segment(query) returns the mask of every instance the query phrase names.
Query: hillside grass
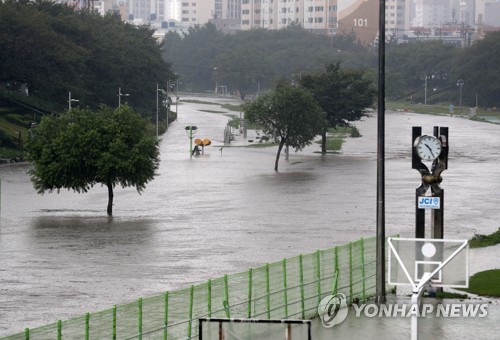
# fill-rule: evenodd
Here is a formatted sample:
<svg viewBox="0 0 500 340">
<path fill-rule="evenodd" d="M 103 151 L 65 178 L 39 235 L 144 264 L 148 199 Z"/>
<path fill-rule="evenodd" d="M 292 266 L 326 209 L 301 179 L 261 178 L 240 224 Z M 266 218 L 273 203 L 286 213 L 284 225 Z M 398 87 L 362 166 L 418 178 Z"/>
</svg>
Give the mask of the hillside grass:
<svg viewBox="0 0 500 340">
<path fill-rule="evenodd" d="M 449 103 L 429 104 L 425 105 L 420 103 L 411 103 L 408 101 L 387 101 L 386 109 L 392 111 L 405 111 L 419 113 L 423 114 L 438 115 L 449 115 Z M 462 109 L 462 113 L 460 113 L 460 109 L 456 105 L 454 108 L 454 116 L 462 116 L 467 117 L 473 120 L 484 121 L 489 121 L 480 117 L 486 117 L 495 118 L 500 120 L 500 110 L 496 109 L 497 110 L 486 109 L 478 107 L 476 111 L 476 115 L 472 117 L 469 117 L 469 107 L 463 106 Z"/>
<path fill-rule="evenodd" d="M 459 289 L 464 291 L 482 296 L 496 297 L 500 297 L 500 269 L 493 269 L 477 273 L 470 277 L 469 282 L 469 288 Z"/>
<path fill-rule="evenodd" d="M 0 130 L 8 141 L 0 141 L 0 158 L 7 158 L 5 159 L 20 157 L 24 156 L 22 147 L 28 136 L 29 132 L 29 128 L 33 120 L 33 114 L 28 111 L 30 110 L 8 105 L 0 107 Z M 10 145 L 11 143 L 15 144 L 15 148 Z"/>
<path fill-rule="evenodd" d="M 500 243 L 500 229 L 495 232 L 489 235 L 483 235 L 479 234 L 474 236 L 470 241 L 469 244 L 470 248 L 477 248 L 490 246 L 495 245 Z"/>
<path fill-rule="evenodd" d="M 329 128 L 328 130 L 326 142 L 326 148 L 328 153 L 334 153 L 340 151 L 344 142 L 346 138 L 352 138 L 361 137 L 359 131 L 356 127 L 352 126 L 353 127 L 345 127 Z M 315 143 L 321 144 L 321 139 Z"/>
</svg>

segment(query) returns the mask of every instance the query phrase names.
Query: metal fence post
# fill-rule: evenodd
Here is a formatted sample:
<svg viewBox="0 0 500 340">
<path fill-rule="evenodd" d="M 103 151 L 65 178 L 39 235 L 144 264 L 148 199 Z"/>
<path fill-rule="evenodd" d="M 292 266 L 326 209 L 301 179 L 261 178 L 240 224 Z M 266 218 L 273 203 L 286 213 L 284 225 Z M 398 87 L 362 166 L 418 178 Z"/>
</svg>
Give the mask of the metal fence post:
<svg viewBox="0 0 500 340">
<path fill-rule="evenodd" d="M 57 325 L 57 339 L 60 340 L 62 339 L 62 321 L 60 320 L 58 320 Z"/>
<path fill-rule="evenodd" d="M 283 283 L 284 298 L 285 318 L 288 318 L 288 300 L 287 275 L 287 271 L 286 258 L 284 258 L 282 262 L 283 272 L 283 279 L 284 285 Z"/>
<path fill-rule="evenodd" d="M 113 307 L 113 311 L 112 328 L 112 336 L 113 340 L 116 340 L 117 336 L 116 328 L 117 320 L 117 308 L 115 304 Z"/>
<path fill-rule="evenodd" d="M 167 290 L 164 295 L 164 340 L 167 340 L 168 334 L 168 309 L 169 297 L 169 293 Z"/>
<path fill-rule="evenodd" d="M 226 316 L 228 318 L 230 318 L 229 295 L 228 279 L 228 275 L 226 273 L 224 276 L 225 300 L 226 304 L 225 308 Z"/>
<path fill-rule="evenodd" d="M 338 248 L 339 247 L 335 246 L 334 251 L 334 257 L 335 275 L 332 282 L 332 293 L 333 295 L 337 294 L 337 290 L 338 274 L 339 273 L 338 266 Z"/>
<path fill-rule="evenodd" d="M 251 318 L 251 314 L 252 298 L 252 268 L 250 268 L 248 274 L 248 300 L 247 313 L 247 317 L 250 318 Z"/>
<path fill-rule="evenodd" d="M 212 304 L 211 306 L 212 298 L 212 283 L 211 279 L 209 279 L 207 285 L 207 299 L 208 307 L 207 305 L 208 311 L 208 317 L 211 317 L 212 313 Z"/>
<path fill-rule="evenodd" d="M 85 318 L 85 340 L 89 340 L 90 334 L 90 313 L 87 312 Z"/>
<path fill-rule="evenodd" d="M 143 322 L 142 313 L 142 298 L 139 298 L 138 301 L 138 339 L 141 340 L 142 340 L 142 335 L 143 327 L 142 320 Z"/>
<path fill-rule="evenodd" d="M 321 300 L 321 294 L 322 296 L 321 289 L 321 270 L 320 265 L 321 267 L 320 256 L 320 252 L 318 249 L 316 252 L 316 273 L 317 285 L 318 301 L 318 305 L 320 304 Z"/>
<path fill-rule="evenodd" d="M 300 287 L 301 299 L 302 319 L 305 319 L 305 310 L 304 291 L 304 287 L 303 268 L 303 261 L 302 254 L 300 254 L 299 257 L 299 271 Z"/>
<path fill-rule="evenodd" d="M 363 302 L 366 301 L 366 291 L 365 272 L 365 268 L 364 249 L 364 241 L 362 237 L 360 240 L 361 263 L 362 275 L 362 300 Z"/>
<path fill-rule="evenodd" d="M 25 328 L 25 340 L 29 340 L 30 338 L 30 333 L 29 328 Z"/>
<path fill-rule="evenodd" d="M 266 300 L 267 318 L 269 319 L 271 318 L 270 313 L 270 287 L 269 268 L 269 263 L 266 263 L 265 269 L 266 271 Z"/>
<path fill-rule="evenodd" d="M 190 290 L 190 295 L 189 310 L 189 314 L 188 333 L 188 339 L 191 339 L 192 327 L 192 322 L 193 308 L 194 290 L 194 285 L 191 285 Z"/>
<path fill-rule="evenodd" d="M 353 303 L 352 302 L 353 288 L 353 274 L 352 247 L 352 242 L 350 242 L 348 246 L 349 250 L 349 304 Z"/>
</svg>

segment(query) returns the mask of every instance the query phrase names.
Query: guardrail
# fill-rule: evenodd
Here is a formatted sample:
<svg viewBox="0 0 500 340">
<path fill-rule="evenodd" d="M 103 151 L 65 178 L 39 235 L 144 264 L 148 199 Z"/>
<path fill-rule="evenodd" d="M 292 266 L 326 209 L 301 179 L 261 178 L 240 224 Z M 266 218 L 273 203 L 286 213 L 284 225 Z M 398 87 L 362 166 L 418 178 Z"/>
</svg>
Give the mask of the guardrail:
<svg viewBox="0 0 500 340">
<path fill-rule="evenodd" d="M 364 301 L 375 294 L 375 263 L 376 259 L 375 238 L 368 238 L 332 248 L 294 257 L 271 263 L 236 274 L 228 275 L 179 290 L 165 292 L 157 296 L 142 298 L 128 304 L 116 305 L 109 309 L 75 318 L 32 329 L 27 328 L 24 332 L 3 338 L 11 340 L 50 339 L 86 339 L 198 339 L 198 318 L 246 318 L 279 319 L 293 318 L 307 319 L 317 316 L 317 306 L 325 295 L 343 293 L 351 304 L 355 300 Z"/>
</svg>

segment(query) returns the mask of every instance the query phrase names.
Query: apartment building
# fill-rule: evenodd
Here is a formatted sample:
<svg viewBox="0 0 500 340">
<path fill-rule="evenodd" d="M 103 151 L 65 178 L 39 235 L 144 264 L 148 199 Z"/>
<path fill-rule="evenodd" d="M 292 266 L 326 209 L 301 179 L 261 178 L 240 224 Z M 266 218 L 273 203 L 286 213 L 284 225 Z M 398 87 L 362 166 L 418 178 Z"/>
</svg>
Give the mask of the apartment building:
<svg viewBox="0 0 500 340">
<path fill-rule="evenodd" d="M 354 32 L 360 41 L 368 45 L 375 41 L 378 33 L 379 2 L 374 0 L 241 0 L 241 29 L 249 29 L 257 27 L 271 29 L 281 29 L 293 23 L 299 24 L 306 29 L 316 33 L 327 34 L 349 34 Z M 405 0 L 386 0 L 386 27 L 388 34 L 395 34 L 399 36 L 410 27 L 410 17 L 411 1 Z"/>
<path fill-rule="evenodd" d="M 215 13 L 215 0 L 183 0 L 180 4 L 180 9 L 181 13 L 180 20 L 181 25 L 202 25 L 206 23 L 211 19 L 212 19 Z"/>
<path fill-rule="evenodd" d="M 483 13 L 483 22 L 487 25 L 500 27 L 500 1 L 487 1 L 485 2 L 484 3 L 484 8 L 482 12 Z"/>
<path fill-rule="evenodd" d="M 280 29 L 292 24 L 299 24 L 306 29 L 318 33 L 334 33 L 337 26 L 337 19 L 336 15 L 337 7 L 337 0 L 241 0 L 241 30 L 256 28 Z"/>
<path fill-rule="evenodd" d="M 239 20 L 241 17 L 241 0 L 214 0 L 214 14 L 213 19 L 218 19 Z"/>
<path fill-rule="evenodd" d="M 385 21 L 386 29 L 386 36 L 392 35 L 398 38 L 400 38 L 404 33 L 410 29 L 410 20 L 412 13 L 412 1 L 404 0 L 386 0 L 386 17 Z"/>
</svg>

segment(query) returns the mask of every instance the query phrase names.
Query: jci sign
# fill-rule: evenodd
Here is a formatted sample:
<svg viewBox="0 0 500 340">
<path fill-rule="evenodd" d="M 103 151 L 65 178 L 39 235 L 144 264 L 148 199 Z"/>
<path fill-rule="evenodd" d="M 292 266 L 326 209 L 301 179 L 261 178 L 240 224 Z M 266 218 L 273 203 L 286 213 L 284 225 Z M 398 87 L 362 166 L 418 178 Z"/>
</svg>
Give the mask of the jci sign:
<svg viewBox="0 0 500 340">
<path fill-rule="evenodd" d="M 420 196 L 418 199 L 418 208 L 421 209 L 440 209 L 440 199 L 441 198 L 437 197 Z"/>
</svg>

